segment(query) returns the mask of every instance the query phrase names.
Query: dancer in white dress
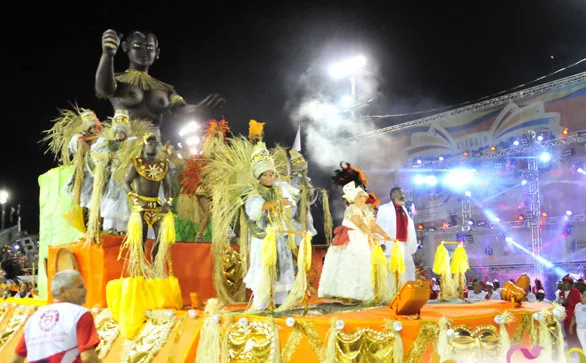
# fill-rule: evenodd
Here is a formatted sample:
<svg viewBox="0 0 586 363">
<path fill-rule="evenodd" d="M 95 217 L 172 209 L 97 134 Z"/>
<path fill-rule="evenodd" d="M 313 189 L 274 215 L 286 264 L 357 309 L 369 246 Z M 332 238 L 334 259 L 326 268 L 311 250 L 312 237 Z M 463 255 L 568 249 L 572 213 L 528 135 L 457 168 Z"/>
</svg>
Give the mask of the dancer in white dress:
<svg viewBox="0 0 586 363">
<path fill-rule="evenodd" d="M 377 238 L 374 233 L 382 234 L 385 239 L 389 237 L 376 224 L 374 216 L 366 206 L 368 195 L 362 188 L 355 186 L 355 182 L 353 181 L 344 186 L 344 199 L 350 203 L 346 209 L 342 226 L 337 228 L 336 235 L 326 254 L 319 285 L 318 293 L 319 297 L 331 297 L 362 301 L 369 301 L 375 299 L 375 284 L 373 277 L 372 248 Z"/>
</svg>

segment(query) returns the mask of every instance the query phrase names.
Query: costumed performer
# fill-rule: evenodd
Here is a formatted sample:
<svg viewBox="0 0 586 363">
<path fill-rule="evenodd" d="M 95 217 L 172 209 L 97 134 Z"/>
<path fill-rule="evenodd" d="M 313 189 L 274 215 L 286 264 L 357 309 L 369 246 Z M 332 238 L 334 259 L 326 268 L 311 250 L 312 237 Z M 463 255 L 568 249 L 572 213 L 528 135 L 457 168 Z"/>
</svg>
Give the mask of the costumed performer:
<svg viewBox="0 0 586 363">
<path fill-rule="evenodd" d="M 290 184 L 300 191 L 298 200 L 297 201 L 297 208 L 293 223 L 295 231 L 308 231 L 313 237 L 318 233 L 314 226 L 312 213 L 311 212 L 311 206 L 318 200 L 318 194 L 316 189 L 311 184 L 311 180 L 307 177 L 308 165 L 304 157 L 297 149 L 294 148 L 289 151 L 290 156 L 291 174 L 291 179 Z M 296 236 L 297 244 L 301 240 L 301 236 Z"/>
<path fill-rule="evenodd" d="M 404 272 L 396 271 L 390 271 L 396 276 L 391 276 L 390 282 L 392 290 L 394 294 L 398 293 L 406 282 L 415 280 L 415 265 L 412 255 L 417 252 L 417 240 L 414 222 L 405 207 L 405 195 L 403 189 L 396 187 L 390 191 L 391 202 L 385 204 L 379 207 L 377 215 L 377 222 L 381 227 L 391 238 L 392 242 L 385 242 L 385 253 L 389 258 L 391 262 L 395 260 L 399 261 L 402 260 L 404 265 Z M 396 286 L 398 282 L 400 286 Z"/>
<path fill-rule="evenodd" d="M 254 178 L 258 181 L 256 186 L 250 190 L 245 203 L 245 212 L 249 222 L 248 226 L 250 234 L 250 266 L 244 280 L 246 287 L 252 290 L 253 294 L 252 308 L 258 311 L 273 308 L 272 303 L 280 304 L 284 302 L 295 281 L 295 276 L 293 264 L 292 251 L 287 234 L 279 232 L 287 229 L 288 221 L 295 212 L 294 196 L 291 195 L 291 188 L 288 184 L 275 182 L 275 167 L 269 152 L 263 142 L 259 141 L 255 145 L 251 158 L 251 167 Z"/>
<path fill-rule="evenodd" d="M 128 193 L 128 197 L 133 203 L 133 214 L 137 214 L 140 220 L 131 217 L 128 226 L 128 234 L 127 239 L 130 244 L 136 243 L 137 236 L 131 235 L 130 230 L 137 229 L 137 223 L 141 223 L 140 234 L 140 242 L 142 246 L 142 251 L 144 255 L 147 234 L 150 226 L 153 230 L 155 237 L 151 252 L 150 262 L 157 265 L 157 255 L 160 248 L 164 246 L 165 252 L 159 259 L 164 265 L 168 246 L 176 241 L 162 241 L 160 233 L 163 220 L 169 215 L 172 219 L 171 208 L 172 202 L 170 178 L 168 174 L 169 162 L 157 158 L 158 150 L 160 144 L 154 133 L 149 133 L 143 136 L 144 143 L 142 156 L 134 159 L 128 170 L 125 181 L 125 186 Z M 163 201 L 159 196 L 159 190 L 162 184 L 164 195 Z M 157 274 L 165 276 L 165 272 L 158 268 Z"/>
<path fill-rule="evenodd" d="M 111 234 L 121 234 L 125 232 L 130 214 L 130 208 L 125 187 L 122 180 L 116 179 L 116 170 L 120 167 L 125 149 L 130 148 L 132 142 L 140 143 L 133 129 L 137 129 L 138 121 L 132 126 L 129 121 L 128 111 L 123 110 L 117 110 L 112 118 L 111 135 L 100 137 L 91 147 L 91 157 L 95 160 L 96 168 L 91 203 L 90 214 L 86 239 L 92 240 L 97 239 L 103 228 Z M 150 126 L 142 121 L 142 130 L 137 130 L 137 134 L 144 134 Z M 102 225 L 99 224 L 102 217 L 103 219 Z"/>
<path fill-rule="evenodd" d="M 90 156 L 90 148 L 104 130 L 97 116 L 92 110 L 80 108 L 76 106 L 74 110 L 60 110 L 60 116 L 53 120 L 54 124 L 49 130 L 43 132 L 47 135 L 40 141 L 49 143 L 47 152 L 52 152 L 61 165 L 73 165 L 74 170 L 71 179 L 62 191 L 71 197 L 72 205 L 66 217 L 72 226 L 82 232 L 86 233 L 85 220 L 87 216 L 87 207 L 90 201 L 93 188 L 93 175 L 95 167 L 94 161 Z"/>
<path fill-rule="evenodd" d="M 127 234 L 120 248 L 118 259 L 126 252 L 122 273 L 124 277 L 109 281 L 106 287 L 106 295 L 108 307 L 114 319 L 119 325 L 121 335 L 126 338 L 133 338 L 141 331 L 146 317 L 146 311 L 169 308 L 181 309 L 183 302 L 180 288 L 177 278 L 173 276 L 171 252 L 172 245 L 175 241 L 175 228 L 173 215 L 170 211 L 172 201 L 170 180 L 168 172 L 168 162 L 157 157 L 159 142 L 155 134 L 150 132 L 142 137 L 142 157 L 132 158 L 132 163 L 129 167 L 124 184 L 128 192 L 128 197 L 133 203 L 133 209 L 128 223 Z M 150 264 L 145 257 L 145 247 L 147 232 L 150 226 L 154 232 L 155 238 L 151 251 Z M 164 198 L 159 197 L 159 191 L 162 186 Z"/>
<path fill-rule="evenodd" d="M 156 135 L 160 140 L 160 131 L 163 121 L 163 114 L 168 113 L 205 119 L 213 118 L 213 114 L 225 103 L 217 94 L 210 95 L 196 105 L 188 105 L 172 86 L 149 76 L 149 68 L 160 57 L 160 51 L 158 39 L 153 33 L 136 31 L 130 33 L 122 43 L 116 31 L 110 29 L 105 31 L 102 36 L 102 55 L 96 73 L 95 89 L 98 97 L 103 98 L 108 98 L 115 110 L 123 109 L 128 111 L 131 119 L 143 119 L 151 122 Z M 120 45 L 123 51 L 128 54 L 129 64 L 128 68 L 124 73 L 114 74 L 114 57 Z"/>
<path fill-rule="evenodd" d="M 342 298 L 351 302 L 355 301 L 368 302 L 375 300 L 377 294 L 375 286 L 379 285 L 373 273 L 373 248 L 381 249 L 378 244 L 378 238 L 374 233 L 380 233 L 386 238 L 388 237 L 376 224 L 373 214 L 366 204 L 368 193 L 353 181 L 343 186 L 344 198 L 348 204 L 341 227 L 335 229 L 335 237 L 326 254 L 319 285 L 318 293 L 319 297 Z M 377 278 L 385 285 L 387 281 L 386 270 L 386 262 L 383 268 L 378 270 L 385 273 Z M 388 296 L 383 296 L 383 300 L 387 300 Z"/>
</svg>

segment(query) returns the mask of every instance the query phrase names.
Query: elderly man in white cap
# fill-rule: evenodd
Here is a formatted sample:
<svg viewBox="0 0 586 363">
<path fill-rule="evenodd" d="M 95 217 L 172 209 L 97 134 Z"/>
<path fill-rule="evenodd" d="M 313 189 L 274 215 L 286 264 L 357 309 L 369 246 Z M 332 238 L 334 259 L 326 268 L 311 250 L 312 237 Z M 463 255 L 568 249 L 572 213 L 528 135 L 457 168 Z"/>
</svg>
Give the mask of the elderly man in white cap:
<svg viewBox="0 0 586 363">
<path fill-rule="evenodd" d="M 100 341 L 91 312 L 80 305 L 85 304 L 86 292 L 81 274 L 74 270 L 65 270 L 57 273 L 52 281 L 51 290 L 55 299 L 54 303 L 40 308 L 28 319 L 21 339 L 17 346 L 11 363 L 23 363 L 26 357 L 29 362 L 70 362 L 100 363 L 95 349 Z"/>
</svg>

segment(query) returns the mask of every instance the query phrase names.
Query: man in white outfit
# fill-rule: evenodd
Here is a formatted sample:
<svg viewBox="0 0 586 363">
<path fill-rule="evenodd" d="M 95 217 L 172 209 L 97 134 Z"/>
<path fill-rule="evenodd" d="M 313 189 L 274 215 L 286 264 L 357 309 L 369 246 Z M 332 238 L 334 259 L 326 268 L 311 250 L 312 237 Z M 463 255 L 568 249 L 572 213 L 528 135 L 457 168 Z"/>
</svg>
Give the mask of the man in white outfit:
<svg viewBox="0 0 586 363">
<path fill-rule="evenodd" d="M 400 286 L 395 286 L 395 278 L 391 276 L 391 291 L 395 293 L 399 292 L 402 287 L 406 282 L 415 280 L 415 264 L 412 256 L 417 250 L 417 240 L 414 222 L 404 206 L 405 202 L 405 195 L 403 190 L 397 186 L 390 191 L 391 201 L 379 207 L 377 215 L 377 223 L 395 242 L 388 241 L 382 242 L 384 245 L 385 255 L 390 258 L 395 243 L 398 244 L 401 253 L 405 264 L 405 271 L 400 277 Z"/>
</svg>

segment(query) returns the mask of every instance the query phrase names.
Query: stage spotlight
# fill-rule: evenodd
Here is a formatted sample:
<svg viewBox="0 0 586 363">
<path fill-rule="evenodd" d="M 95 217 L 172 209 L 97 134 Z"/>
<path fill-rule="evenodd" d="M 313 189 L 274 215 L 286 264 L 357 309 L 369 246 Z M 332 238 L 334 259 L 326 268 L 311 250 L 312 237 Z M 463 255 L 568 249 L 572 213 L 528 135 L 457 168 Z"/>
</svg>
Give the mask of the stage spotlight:
<svg viewBox="0 0 586 363">
<path fill-rule="evenodd" d="M 465 193 L 464 193 L 466 197 L 471 197 L 471 192 L 469 191 L 465 191 Z"/>
<path fill-rule="evenodd" d="M 568 210 L 564 213 L 568 216 L 571 216 L 572 215 L 572 211 L 571 210 Z"/>
<path fill-rule="evenodd" d="M 443 156 L 439 156 L 438 160 L 440 161 L 444 161 L 445 160 Z"/>
<path fill-rule="evenodd" d="M 494 146 L 490 146 L 490 151 L 495 152 L 496 150 L 496 146 L 492 145 Z"/>
<path fill-rule="evenodd" d="M 521 221 L 525 220 L 525 216 L 522 214 L 518 216 L 518 220 Z"/>
<path fill-rule="evenodd" d="M 420 185 L 424 183 L 424 177 L 421 175 L 415 175 L 413 179 L 413 181 L 415 185 Z"/>
<path fill-rule="evenodd" d="M 445 230 L 449 229 L 450 225 L 448 223 L 444 222 L 442 226 L 442 229 Z"/>
<path fill-rule="evenodd" d="M 545 212 L 542 212 L 542 217 L 545 218 L 549 215 Z"/>
<path fill-rule="evenodd" d="M 569 131 L 568 128 L 564 128 L 561 133 L 564 137 L 569 135 Z"/>
<path fill-rule="evenodd" d="M 486 226 L 487 222 L 486 224 L 486 221 L 482 220 L 479 221 L 475 224 L 478 226 Z"/>
<path fill-rule="evenodd" d="M 544 151 L 546 152 L 542 152 L 539 156 L 539 160 L 546 163 L 547 162 L 551 161 L 552 157 L 551 153 Z"/>
<path fill-rule="evenodd" d="M 475 224 L 474 220 L 473 219 L 469 219 L 467 223 L 471 226 Z"/>
<path fill-rule="evenodd" d="M 499 223 L 501 221 L 500 218 L 496 217 L 494 218 L 494 222 Z"/>
<path fill-rule="evenodd" d="M 435 186 L 437 183 L 437 178 L 435 176 L 431 175 L 424 177 L 424 181 L 427 185 L 431 186 Z"/>
<path fill-rule="evenodd" d="M 519 146 L 519 144 L 520 144 L 518 140 L 514 140 L 513 143 L 514 146 Z"/>
<path fill-rule="evenodd" d="M 421 159 L 417 159 L 416 163 L 419 165 L 421 165 L 423 161 Z"/>
<path fill-rule="evenodd" d="M 460 189 L 464 187 L 468 184 L 472 182 L 474 178 L 472 174 L 476 171 L 473 169 L 454 169 L 449 171 L 447 175 L 444 177 L 442 181 L 445 186 L 450 187 L 456 189 Z"/>
<path fill-rule="evenodd" d="M 417 226 L 418 230 L 423 230 L 424 228 L 425 227 L 421 224 L 420 224 Z"/>
<path fill-rule="evenodd" d="M 467 151 L 466 150 L 463 154 L 464 157 L 468 157 L 469 156 L 469 152 Z"/>
<path fill-rule="evenodd" d="M 524 186 L 527 184 L 527 180 L 523 179 L 521 182 L 521 185 Z"/>
<path fill-rule="evenodd" d="M 505 241 L 508 243 L 512 243 L 514 241 L 512 237 L 508 236 L 506 238 L 505 236 Z"/>
</svg>

